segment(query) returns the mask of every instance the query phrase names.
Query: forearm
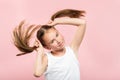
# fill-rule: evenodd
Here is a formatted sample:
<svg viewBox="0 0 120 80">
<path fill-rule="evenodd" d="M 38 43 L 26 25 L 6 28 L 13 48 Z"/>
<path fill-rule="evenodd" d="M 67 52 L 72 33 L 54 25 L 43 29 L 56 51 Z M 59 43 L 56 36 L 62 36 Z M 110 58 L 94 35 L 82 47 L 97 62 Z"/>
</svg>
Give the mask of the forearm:
<svg viewBox="0 0 120 80">
<path fill-rule="evenodd" d="M 54 22 L 56 23 L 54 24 L 67 24 L 79 26 L 80 25 L 84 25 L 85 24 L 85 20 L 78 18 L 56 18 Z"/>
<path fill-rule="evenodd" d="M 39 71 L 41 67 L 42 63 L 42 54 L 37 54 L 35 64 L 35 68 L 34 72 L 35 70 L 34 74 L 38 74 Z"/>
<path fill-rule="evenodd" d="M 43 66 L 43 58 L 45 54 L 41 53 L 37 53 L 35 65 L 34 75 L 37 76 L 41 76 L 44 71 Z"/>
</svg>

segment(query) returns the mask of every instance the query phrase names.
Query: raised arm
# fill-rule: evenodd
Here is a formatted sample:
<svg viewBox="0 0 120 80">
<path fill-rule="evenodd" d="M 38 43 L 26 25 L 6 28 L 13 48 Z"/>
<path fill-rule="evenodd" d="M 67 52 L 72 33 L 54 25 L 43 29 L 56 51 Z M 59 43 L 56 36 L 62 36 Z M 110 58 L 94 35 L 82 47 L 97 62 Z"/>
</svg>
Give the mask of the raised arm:
<svg viewBox="0 0 120 80">
<path fill-rule="evenodd" d="M 86 23 L 85 20 L 81 19 L 77 20 L 79 21 L 76 20 L 77 23 L 78 21 L 79 25 L 77 25 L 78 27 L 78 29 L 77 29 L 72 41 L 71 42 L 70 46 L 74 51 L 77 57 L 79 55 L 77 54 L 81 43 L 83 39 L 85 32 L 86 27 Z"/>
<path fill-rule="evenodd" d="M 47 67 L 47 57 L 45 53 L 44 55 L 44 51 L 42 45 L 40 44 L 36 51 L 37 51 L 37 55 L 35 65 L 34 76 L 36 77 L 40 77 L 45 71 Z"/>
<path fill-rule="evenodd" d="M 86 27 L 86 21 L 84 19 L 76 18 L 72 18 L 64 17 L 62 18 L 56 18 L 51 24 L 51 25 L 64 24 L 68 24 L 77 26 L 78 28 L 74 36 L 72 42 L 71 40 L 70 46 L 74 51 L 77 57 L 78 50 L 81 43 L 83 39 Z"/>
</svg>

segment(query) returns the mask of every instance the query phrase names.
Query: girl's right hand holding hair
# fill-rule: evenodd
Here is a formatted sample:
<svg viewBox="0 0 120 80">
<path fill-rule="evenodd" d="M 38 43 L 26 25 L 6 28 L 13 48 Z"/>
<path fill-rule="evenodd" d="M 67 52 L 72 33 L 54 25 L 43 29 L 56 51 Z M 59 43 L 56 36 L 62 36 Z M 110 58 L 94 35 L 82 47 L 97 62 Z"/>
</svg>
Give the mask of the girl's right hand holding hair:
<svg viewBox="0 0 120 80">
<path fill-rule="evenodd" d="M 56 25 L 55 21 L 51 20 L 50 19 L 46 25 L 51 26 L 55 26 Z"/>
<path fill-rule="evenodd" d="M 86 20 L 82 18 L 74 18 L 64 17 L 60 17 L 62 18 L 57 18 L 53 20 L 55 21 L 51 21 L 46 25 L 53 26 L 54 26 L 58 24 L 67 24 L 79 26 L 80 25 L 86 24 Z"/>
<path fill-rule="evenodd" d="M 71 19 L 68 17 L 62 17 L 60 18 L 55 18 L 53 22 L 53 20 L 48 20 L 50 21 L 46 24 L 49 26 L 54 26 L 61 23 L 61 20 L 63 20 L 67 18 L 68 20 L 68 18 Z"/>
</svg>

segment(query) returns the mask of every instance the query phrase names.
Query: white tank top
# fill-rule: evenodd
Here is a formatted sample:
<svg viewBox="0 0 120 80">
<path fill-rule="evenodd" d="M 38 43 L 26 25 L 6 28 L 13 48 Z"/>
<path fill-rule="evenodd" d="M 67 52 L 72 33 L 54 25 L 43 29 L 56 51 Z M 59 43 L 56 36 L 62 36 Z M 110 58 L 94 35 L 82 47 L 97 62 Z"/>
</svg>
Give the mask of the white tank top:
<svg viewBox="0 0 120 80">
<path fill-rule="evenodd" d="M 78 60 L 75 55 L 73 51 L 70 47 L 66 47 L 65 46 L 66 50 L 65 54 L 61 57 L 56 57 L 51 54 L 52 53 L 47 53 L 48 61 L 48 66 L 46 72 L 44 73 L 45 75 L 45 80 L 80 80 L 80 73 L 79 66 L 80 68 Z"/>
</svg>

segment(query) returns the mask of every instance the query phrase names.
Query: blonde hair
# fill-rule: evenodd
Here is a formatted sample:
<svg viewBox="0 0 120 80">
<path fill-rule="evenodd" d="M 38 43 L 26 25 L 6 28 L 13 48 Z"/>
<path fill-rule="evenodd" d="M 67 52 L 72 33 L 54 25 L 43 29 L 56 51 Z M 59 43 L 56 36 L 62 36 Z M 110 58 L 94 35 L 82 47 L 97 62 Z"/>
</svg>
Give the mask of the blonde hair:
<svg viewBox="0 0 120 80">
<path fill-rule="evenodd" d="M 55 18 L 64 17 L 66 16 L 72 18 L 78 18 L 82 16 L 84 16 L 85 11 L 84 10 L 80 10 L 70 9 L 65 9 L 58 11 L 52 15 L 51 20 L 54 20 Z"/>
<path fill-rule="evenodd" d="M 53 28 L 53 26 L 43 25 L 42 26 L 38 25 L 32 25 L 28 26 L 25 30 L 23 29 L 25 22 L 26 21 L 21 21 L 23 22 L 19 22 L 21 23 L 16 27 L 15 28 L 13 31 L 13 40 L 14 44 L 22 53 L 15 55 L 18 56 L 33 52 L 33 50 L 34 50 L 38 47 L 34 46 L 30 47 L 32 46 L 30 46 L 29 41 L 33 33 L 37 30 L 38 30 L 37 33 L 37 37 L 39 41 L 40 41 L 43 46 L 45 46 L 43 39 L 42 41 L 42 37 L 45 33 L 45 30 L 47 30 L 51 28 Z M 85 11 L 81 10 L 69 9 L 62 9 L 64 10 L 60 10 L 55 13 L 51 16 L 51 20 L 55 21 L 53 20 L 56 18 L 64 17 L 66 16 L 72 18 L 78 18 L 82 16 L 84 16 Z"/>
</svg>

